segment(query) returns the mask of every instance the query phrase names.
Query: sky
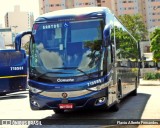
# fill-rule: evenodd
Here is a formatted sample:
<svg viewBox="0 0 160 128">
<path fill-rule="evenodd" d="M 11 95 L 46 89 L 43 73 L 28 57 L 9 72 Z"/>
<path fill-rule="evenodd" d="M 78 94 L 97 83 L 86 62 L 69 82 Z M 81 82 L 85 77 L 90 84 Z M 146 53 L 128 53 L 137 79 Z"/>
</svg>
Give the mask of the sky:
<svg viewBox="0 0 160 128">
<path fill-rule="evenodd" d="M 35 20 L 39 15 L 39 3 L 38 1 L 40 0 L 0 0 L 0 24 L 2 24 L 2 27 L 4 27 L 4 16 L 5 16 L 7 12 L 13 12 L 14 10 L 14 6 L 16 5 L 20 5 L 20 11 L 29 12 L 33 12 L 34 18 Z M 19 18 L 21 17 L 16 17 Z"/>
</svg>

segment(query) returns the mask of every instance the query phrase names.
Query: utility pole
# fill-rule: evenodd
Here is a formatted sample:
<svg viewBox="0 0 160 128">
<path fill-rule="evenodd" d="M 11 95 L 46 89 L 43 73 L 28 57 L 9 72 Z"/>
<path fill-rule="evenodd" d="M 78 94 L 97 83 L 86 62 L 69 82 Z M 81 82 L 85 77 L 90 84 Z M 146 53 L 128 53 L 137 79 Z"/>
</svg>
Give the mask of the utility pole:
<svg viewBox="0 0 160 128">
<path fill-rule="evenodd" d="M 14 25 L 16 26 L 10 26 L 14 28 L 14 31 L 12 31 L 13 35 L 12 36 L 13 48 L 15 46 L 14 41 L 15 41 L 16 33 L 16 28 L 19 26 Z"/>
</svg>

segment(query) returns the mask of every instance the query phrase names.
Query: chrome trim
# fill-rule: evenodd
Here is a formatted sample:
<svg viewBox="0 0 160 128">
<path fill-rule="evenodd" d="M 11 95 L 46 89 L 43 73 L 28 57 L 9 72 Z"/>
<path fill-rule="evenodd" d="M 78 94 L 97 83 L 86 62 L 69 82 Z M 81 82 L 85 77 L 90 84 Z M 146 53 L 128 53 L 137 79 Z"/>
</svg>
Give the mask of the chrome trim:
<svg viewBox="0 0 160 128">
<path fill-rule="evenodd" d="M 94 91 L 90 91 L 85 89 L 85 90 L 71 91 L 56 92 L 53 92 L 49 91 L 51 92 L 45 91 L 44 91 L 38 94 L 40 94 L 40 95 L 52 98 L 64 98 L 62 97 L 62 93 L 64 93 L 64 92 L 68 94 L 67 98 L 70 98 L 82 96 L 90 93 Z M 110 85 L 111 81 L 108 82 L 101 85 L 96 85 L 101 88 L 99 89 L 101 90 L 105 88 Z"/>
</svg>

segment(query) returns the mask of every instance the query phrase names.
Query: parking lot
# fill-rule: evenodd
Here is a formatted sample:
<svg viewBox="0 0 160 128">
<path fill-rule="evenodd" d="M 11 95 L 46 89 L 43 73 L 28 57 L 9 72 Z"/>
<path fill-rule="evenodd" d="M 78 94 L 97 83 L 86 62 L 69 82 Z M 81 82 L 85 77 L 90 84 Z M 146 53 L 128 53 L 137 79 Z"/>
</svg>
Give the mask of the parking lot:
<svg viewBox="0 0 160 128">
<path fill-rule="evenodd" d="M 50 126 L 44 126 L 47 127 L 51 127 L 51 125 L 57 127 L 85 127 L 83 126 L 92 127 L 108 127 L 108 125 L 105 125 L 105 121 L 118 120 L 123 121 L 127 119 L 133 120 L 136 119 L 154 119 L 151 121 L 158 119 L 160 119 L 160 110 L 159 112 L 160 104 L 159 99 L 160 95 L 159 90 L 160 90 L 160 86 L 139 86 L 138 91 L 138 95 L 136 96 L 130 96 L 124 99 L 123 100 L 120 104 L 120 110 L 117 112 L 112 112 L 108 110 L 106 111 L 95 110 L 85 111 L 79 111 L 69 112 L 62 114 L 56 114 L 51 110 L 33 111 L 30 109 L 29 102 L 28 91 L 21 92 L 5 95 L 7 96 L 0 97 L 0 107 L 1 105 L 0 114 L 0 119 L 22 119 L 26 120 L 27 119 L 31 120 L 35 119 L 35 120 L 44 122 L 44 125 L 50 124 Z M 129 125 L 128 127 L 133 127 L 133 125 Z M 138 127 L 138 125 L 134 125 L 134 127 Z M 29 128 L 34 126 L 30 125 Z M 29 126 L 22 126 L 24 127 L 28 127 Z M 4 125 L 0 125 L 2 126 L 4 128 Z M 146 126 L 141 126 L 142 128 Z M 158 125 L 153 125 L 156 126 Z"/>
</svg>

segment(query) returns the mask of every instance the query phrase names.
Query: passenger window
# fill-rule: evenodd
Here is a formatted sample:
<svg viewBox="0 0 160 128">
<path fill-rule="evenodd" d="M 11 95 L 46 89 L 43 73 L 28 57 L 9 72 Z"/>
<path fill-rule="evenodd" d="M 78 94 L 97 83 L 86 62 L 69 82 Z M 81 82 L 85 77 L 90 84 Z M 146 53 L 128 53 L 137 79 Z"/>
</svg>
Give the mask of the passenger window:
<svg viewBox="0 0 160 128">
<path fill-rule="evenodd" d="M 109 66 L 112 62 L 112 60 L 111 56 L 112 58 L 111 53 L 111 47 L 110 44 L 107 48 L 108 53 L 107 60 Z"/>
</svg>

